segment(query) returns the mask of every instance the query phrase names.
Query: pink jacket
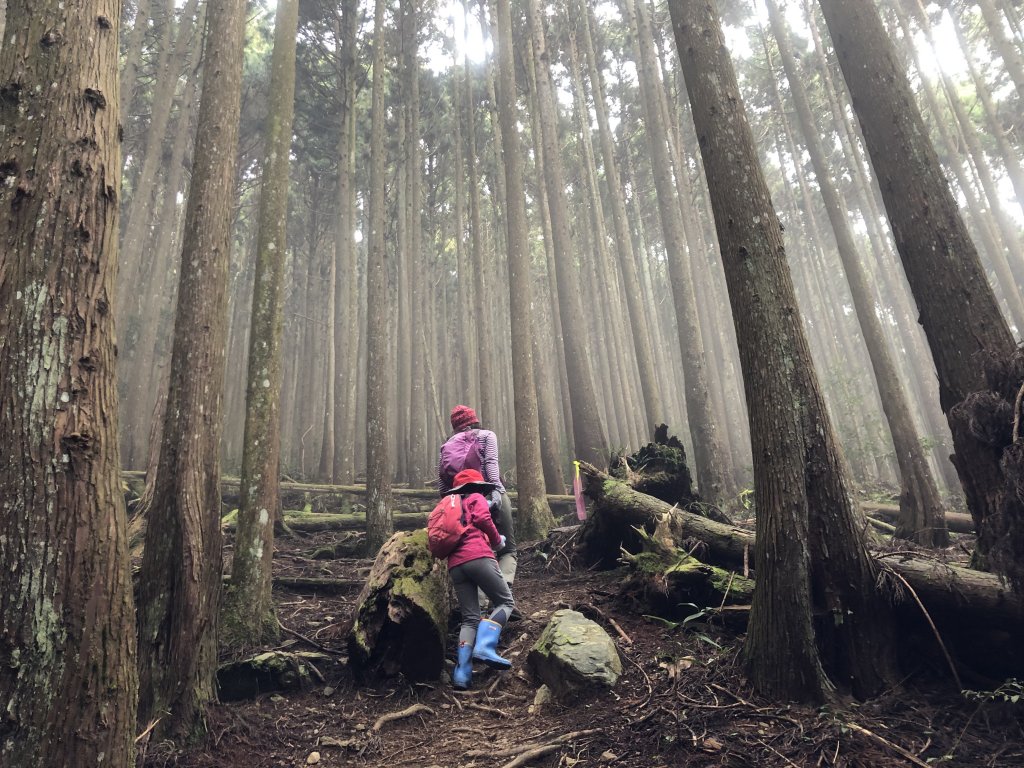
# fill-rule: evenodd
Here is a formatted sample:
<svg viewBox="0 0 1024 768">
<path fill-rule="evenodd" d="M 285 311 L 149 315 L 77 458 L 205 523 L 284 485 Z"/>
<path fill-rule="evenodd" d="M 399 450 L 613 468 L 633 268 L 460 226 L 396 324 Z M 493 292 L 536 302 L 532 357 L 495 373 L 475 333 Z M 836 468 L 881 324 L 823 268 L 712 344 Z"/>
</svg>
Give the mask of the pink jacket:
<svg viewBox="0 0 1024 768">
<path fill-rule="evenodd" d="M 462 497 L 462 505 L 468 527 L 456 547 L 447 558 L 447 562 L 449 570 L 459 565 L 476 559 L 488 557 L 495 560 L 494 549 L 500 545 L 500 536 L 494 524 L 486 499 L 480 493 L 472 493 Z"/>
</svg>

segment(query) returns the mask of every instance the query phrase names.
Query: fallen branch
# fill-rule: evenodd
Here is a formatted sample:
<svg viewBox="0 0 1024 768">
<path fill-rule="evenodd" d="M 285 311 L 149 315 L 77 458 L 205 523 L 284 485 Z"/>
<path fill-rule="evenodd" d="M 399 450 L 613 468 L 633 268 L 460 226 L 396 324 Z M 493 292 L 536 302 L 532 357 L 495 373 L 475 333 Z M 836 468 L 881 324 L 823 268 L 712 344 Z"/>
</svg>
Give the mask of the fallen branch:
<svg viewBox="0 0 1024 768">
<path fill-rule="evenodd" d="M 905 749 L 896 744 L 853 722 L 847 722 L 842 725 L 855 732 L 859 733 L 875 741 L 896 752 L 916 766 L 920 768 L 930 768 L 930 766 Z"/>
<path fill-rule="evenodd" d="M 554 743 L 535 747 L 504 764 L 501 768 L 514 768 L 525 765 L 534 759 L 549 754 L 562 748 L 563 744 Z"/>
<path fill-rule="evenodd" d="M 397 712 L 387 713 L 378 718 L 372 727 L 373 732 L 379 732 L 387 723 L 407 718 L 422 713 L 434 715 L 434 710 L 423 704 L 419 703 Z"/>
<path fill-rule="evenodd" d="M 520 755 L 540 747 L 559 746 L 574 739 L 599 733 L 601 729 L 589 729 L 580 731 L 569 732 L 542 744 L 536 742 L 523 744 L 502 750 L 484 749 L 478 749 L 470 750 L 465 753 L 465 757 L 483 757 L 496 758 Z"/>
<path fill-rule="evenodd" d="M 511 718 L 511 715 L 507 712 L 498 708 L 474 702 L 468 702 L 463 705 L 467 708 L 505 718 Z"/>
</svg>

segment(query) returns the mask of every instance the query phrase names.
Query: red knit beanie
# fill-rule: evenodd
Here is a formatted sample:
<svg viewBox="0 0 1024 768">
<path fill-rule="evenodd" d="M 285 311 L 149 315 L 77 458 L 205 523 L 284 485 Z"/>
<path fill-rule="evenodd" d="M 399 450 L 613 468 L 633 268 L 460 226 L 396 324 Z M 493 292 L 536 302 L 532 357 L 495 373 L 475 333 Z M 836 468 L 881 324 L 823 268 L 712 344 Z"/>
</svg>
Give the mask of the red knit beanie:
<svg viewBox="0 0 1024 768">
<path fill-rule="evenodd" d="M 453 408 L 450 418 L 451 424 L 455 431 L 460 431 L 475 424 L 479 423 L 479 419 L 475 411 L 468 406 L 462 405 L 458 405 Z"/>
</svg>

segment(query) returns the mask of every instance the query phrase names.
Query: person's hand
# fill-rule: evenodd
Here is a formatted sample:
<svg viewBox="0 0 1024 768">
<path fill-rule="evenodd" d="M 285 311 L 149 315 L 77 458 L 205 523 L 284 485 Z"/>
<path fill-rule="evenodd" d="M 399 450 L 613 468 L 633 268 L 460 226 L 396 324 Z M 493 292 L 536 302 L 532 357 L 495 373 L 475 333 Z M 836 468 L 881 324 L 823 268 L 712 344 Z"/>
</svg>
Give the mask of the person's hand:
<svg viewBox="0 0 1024 768">
<path fill-rule="evenodd" d="M 488 502 L 488 505 L 492 512 L 492 513 L 501 509 L 501 493 L 496 489 L 491 492 Z"/>
<path fill-rule="evenodd" d="M 506 542 L 506 537 L 499 534 L 500 543 L 496 550 L 499 551 L 505 548 Z"/>
</svg>

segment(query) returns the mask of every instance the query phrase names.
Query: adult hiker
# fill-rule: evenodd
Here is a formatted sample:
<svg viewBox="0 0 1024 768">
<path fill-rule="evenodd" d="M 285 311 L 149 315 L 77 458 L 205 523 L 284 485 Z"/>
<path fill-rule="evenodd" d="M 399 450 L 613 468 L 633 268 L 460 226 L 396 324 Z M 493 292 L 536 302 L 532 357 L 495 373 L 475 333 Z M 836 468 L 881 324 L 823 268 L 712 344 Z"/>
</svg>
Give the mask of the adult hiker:
<svg viewBox="0 0 1024 768">
<path fill-rule="evenodd" d="M 466 526 L 454 547 L 447 556 L 447 564 L 462 616 L 456 666 L 452 676 L 454 688 L 462 690 L 468 689 L 472 681 L 472 660 L 478 660 L 495 669 L 510 669 L 511 663 L 497 653 L 497 644 L 504 625 L 516 606 L 511 590 L 500 570 L 492 549 L 499 549 L 504 542 L 495 525 L 485 496 L 495 489 L 493 483 L 486 482 L 478 469 L 465 469 L 455 475 L 447 493 L 461 497 L 461 525 Z M 478 591 L 482 591 L 494 607 L 487 619 L 482 619 Z"/>
<path fill-rule="evenodd" d="M 494 487 L 489 499 L 496 526 L 500 535 L 504 536 L 504 545 L 496 555 L 501 572 L 510 587 L 514 584 L 518 559 L 511 503 L 502 481 L 498 460 L 498 445 L 495 433 L 482 428 L 476 412 L 470 406 L 458 405 L 452 409 L 450 417 L 453 433 L 441 447 L 438 465 L 438 489 L 441 495 L 450 494 L 456 474 L 466 469 L 475 469 L 481 473 L 485 481 Z"/>
</svg>

